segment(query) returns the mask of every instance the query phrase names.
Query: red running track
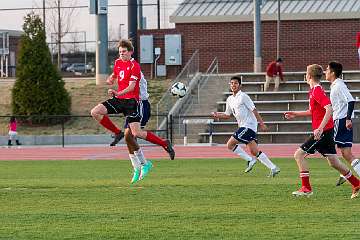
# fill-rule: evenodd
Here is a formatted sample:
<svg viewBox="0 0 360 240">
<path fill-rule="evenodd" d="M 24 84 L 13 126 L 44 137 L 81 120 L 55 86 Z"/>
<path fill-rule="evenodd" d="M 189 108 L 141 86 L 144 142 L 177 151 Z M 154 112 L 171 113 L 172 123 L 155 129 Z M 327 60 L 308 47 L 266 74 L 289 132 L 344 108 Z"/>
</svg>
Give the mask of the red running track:
<svg viewBox="0 0 360 240">
<path fill-rule="evenodd" d="M 109 146 L 71 146 L 63 148 L 62 147 L 44 146 L 25 146 L 8 148 L 6 147 L 0 148 L 0 160 L 111 160 L 128 159 L 127 148 L 124 146 L 110 147 Z M 225 145 L 207 146 L 186 146 L 178 145 L 174 147 L 176 154 L 176 158 L 237 158 L 238 156 L 228 150 Z M 293 157 L 294 152 L 299 146 L 299 144 L 264 144 L 259 146 L 260 150 L 266 153 L 271 158 L 284 158 Z M 162 148 L 155 146 L 143 146 L 142 148 L 146 157 L 149 159 L 167 159 L 168 155 Z M 360 144 L 354 144 L 353 149 L 354 156 L 360 156 Z"/>
</svg>

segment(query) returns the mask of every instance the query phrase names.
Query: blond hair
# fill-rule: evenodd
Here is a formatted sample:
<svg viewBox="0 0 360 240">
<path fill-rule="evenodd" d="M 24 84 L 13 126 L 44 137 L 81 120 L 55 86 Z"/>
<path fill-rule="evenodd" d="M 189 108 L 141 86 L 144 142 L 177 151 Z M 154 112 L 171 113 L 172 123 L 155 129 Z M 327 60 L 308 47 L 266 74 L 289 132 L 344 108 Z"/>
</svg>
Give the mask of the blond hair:
<svg viewBox="0 0 360 240">
<path fill-rule="evenodd" d="M 125 48 L 129 51 L 134 51 L 134 47 L 131 41 L 127 39 L 121 39 L 118 44 L 117 47 L 120 48 L 120 47 Z"/>
<path fill-rule="evenodd" d="M 323 75 L 323 69 L 320 65 L 316 64 L 311 64 L 313 65 L 308 65 L 307 69 L 307 73 L 309 74 L 312 79 L 318 82 L 320 81 Z"/>
</svg>

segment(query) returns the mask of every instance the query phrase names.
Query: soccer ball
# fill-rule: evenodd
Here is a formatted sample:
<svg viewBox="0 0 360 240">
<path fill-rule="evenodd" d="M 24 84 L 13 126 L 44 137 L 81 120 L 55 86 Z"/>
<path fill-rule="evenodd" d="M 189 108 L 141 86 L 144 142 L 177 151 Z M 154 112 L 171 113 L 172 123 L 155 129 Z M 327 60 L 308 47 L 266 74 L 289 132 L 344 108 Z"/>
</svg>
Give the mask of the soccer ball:
<svg viewBox="0 0 360 240">
<path fill-rule="evenodd" d="M 187 91 L 186 85 L 180 82 L 177 82 L 173 84 L 171 88 L 171 92 L 174 96 L 178 96 L 180 98 L 184 97 Z"/>
</svg>

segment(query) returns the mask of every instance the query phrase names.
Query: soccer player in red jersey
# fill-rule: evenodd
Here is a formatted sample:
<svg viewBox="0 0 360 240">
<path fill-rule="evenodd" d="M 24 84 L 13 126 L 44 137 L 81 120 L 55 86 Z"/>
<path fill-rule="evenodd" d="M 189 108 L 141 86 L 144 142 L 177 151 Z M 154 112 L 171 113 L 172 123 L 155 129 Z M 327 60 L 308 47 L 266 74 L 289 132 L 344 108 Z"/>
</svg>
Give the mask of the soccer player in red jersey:
<svg viewBox="0 0 360 240">
<path fill-rule="evenodd" d="M 139 64 L 131 57 L 134 50 L 132 43 L 128 40 L 120 40 L 118 47 L 120 57 L 115 62 L 113 72 L 107 79 L 107 83 L 111 85 L 117 80 L 118 90 L 108 89 L 108 95 L 112 98 L 98 105 L 91 110 L 91 115 L 96 119 L 104 126 L 109 129 L 105 124 L 111 125 L 108 119 L 103 120 L 107 114 L 114 114 L 123 113 L 126 118 L 134 137 L 141 138 L 155 144 L 162 146 L 169 154 L 171 160 L 175 158 L 175 153 L 169 141 L 160 138 L 150 131 L 142 130 L 140 126 L 141 116 L 139 105 L 140 95 L 139 97 L 140 89 L 139 84 L 141 77 L 141 72 Z"/>
<path fill-rule="evenodd" d="M 320 81 L 323 75 L 323 70 L 321 66 L 316 64 L 307 66 L 306 79 L 307 83 L 310 87 L 309 94 L 309 109 L 306 111 L 298 111 L 300 112 L 291 111 L 285 112 L 285 119 L 292 119 L 299 116 L 312 116 L 312 123 L 313 133 L 306 142 L 297 149 L 294 155 L 296 161 L 299 169 L 302 186 L 299 190 L 292 193 L 295 196 L 309 196 L 313 194 L 309 178 L 310 176 L 308 163 L 305 157 L 310 154 L 314 154 L 316 150 L 327 159 L 330 166 L 340 172 L 351 183 L 353 191 L 352 192 L 351 198 L 355 198 L 359 195 L 360 187 L 360 181 L 351 172 L 339 159 L 336 154 L 334 138 L 334 125 L 332 117 L 332 112 L 333 112 L 330 100 L 326 95 L 324 90 L 320 84 Z"/>
</svg>

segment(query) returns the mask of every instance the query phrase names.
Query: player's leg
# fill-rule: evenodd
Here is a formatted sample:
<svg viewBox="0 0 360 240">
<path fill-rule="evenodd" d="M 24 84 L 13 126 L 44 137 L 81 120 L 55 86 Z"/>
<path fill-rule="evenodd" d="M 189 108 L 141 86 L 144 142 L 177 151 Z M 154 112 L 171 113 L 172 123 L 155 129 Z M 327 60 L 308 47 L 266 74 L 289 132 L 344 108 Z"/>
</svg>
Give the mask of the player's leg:
<svg viewBox="0 0 360 240">
<path fill-rule="evenodd" d="M 117 111 L 117 100 L 113 98 L 106 101 L 94 107 L 91 111 L 91 116 L 97 121 L 104 127 L 115 134 L 115 136 L 114 141 L 109 145 L 114 146 L 124 137 L 122 136 L 124 136 L 120 129 L 111 121 L 108 115 L 109 114 L 120 113 L 118 112 Z"/>
<path fill-rule="evenodd" d="M 312 189 L 310 182 L 310 176 L 308 163 L 306 159 L 304 158 L 309 154 L 303 150 L 304 149 L 298 148 L 294 154 L 294 157 L 296 161 L 299 171 L 299 173 L 301 181 L 301 188 L 298 190 L 291 193 L 295 196 L 309 196 L 313 194 Z"/>
<path fill-rule="evenodd" d="M 335 169 L 347 179 L 352 186 L 352 193 L 351 198 L 355 198 L 358 197 L 360 189 L 360 183 L 359 179 L 354 176 L 351 171 L 351 170 L 346 167 L 339 159 L 336 154 L 331 154 L 333 155 L 327 155 L 326 157 L 329 163 L 329 165 Z"/>
<path fill-rule="evenodd" d="M 163 147 L 165 151 L 167 151 L 169 154 L 171 160 L 173 160 L 175 157 L 175 153 L 169 140 L 165 140 L 159 137 L 153 133 L 154 132 L 142 130 L 140 126 L 140 122 L 131 122 L 130 125 L 131 130 L 134 136 L 140 138 L 141 138 L 152 143 Z"/>
<path fill-rule="evenodd" d="M 237 131 L 233 133 L 233 134 L 229 139 L 227 143 L 227 148 L 231 151 L 232 151 L 236 154 L 242 158 L 247 161 L 247 168 L 245 169 L 245 173 L 250 172 L 253 168 L 253 167 L 256 163 L 256 159 L 252 157 L 245 151 L 244 151 L 240 145 L 240 143 L 244 143 L 246 144 L 248 143 L 250 139 L 247 139 L 247 134 L 246 134 L 249 129 L 248 128 L 240 127 Z"/>
<path fill-rule="evenodd" d="M 140 179 L 141 169 L 141 164 L 139 160 L 135 155 L 134 153 L 137 144 L 133 137 L 129 128 L 126 128 L 125 131 L 125 137 L 124 135 L 125 142 L 127 145 L 129 156 L 133 169 L 133 175 L 131 181 L 131 183 L 135 183 Z"/>
<path fill-rule="evenodd" d="M 295 196 L 309 196 L 313 194 L 312 189 L 310 182 L 310 175 L 308 162 L 305 158 L 307 155 L 315 153 L 317 144 L 318 144 L 318 140 L 315 140 L 313 135 L 312 135 L 295 151 L 294 156 L 294 158 L 297 164 L 301 181 L 301 188 L 298 190 L 291 193 Z"/>
<path fill-rule="evenodd" d="M 354 157 L 351 150 L 353 139 L 353 129 L 347 129 L 346 126 L 346 118 L 342 118 L 344 119 L 338 119 L 334 121 L 334 139 L 335 143 L 340 150 L 344 159 L 350 164 L 352 165 L 356 173 L 360 176 L 360 167 L 359 160 Z M 342 175 L 340 175 L 340 177 L 336 185 L 338 186 L 346 182 L 346 178 Z"/>
<path fill-rule="evenodd" d="M 254 139 L 247 144 L 247 146 L 252 155 L 256 157 L 259 161 L 269 169 L 270 169 L 270 172 L 269 177 L 274 177 L 278 174 L 280 173 L 280 168 L 275 165 L 267 156 L 266 154 L 258 149 L 258 145 L 256 141 Z"/>
<path fill-rule="evenodd" d="M 344 147 L 346 148 L 341 148 L 341 152 L 343 157 L 352 167 L 358 176 L 360 176 L 360 160 L 353 155 L 352 152 L 352 148 L 350 147 Z"/>
<path fill-rule="evenodd" d="M 127 103 L 127 107 L 124 113 L 128 120 L 131 131 L 135 138 L 141 138 L 152 143 L 163 147 L 165 151 L 167 151 L 172 161 L 175 157 L 175 152 L 169 140 L 165 140 L 156 135 L 150 131 L 146 131 L 142 129 L 140 124 L 141 118 L 141 113 L 140 104 L 134 99 L 130 99 Z"/>
</svg>

